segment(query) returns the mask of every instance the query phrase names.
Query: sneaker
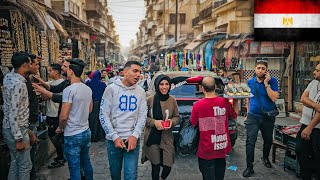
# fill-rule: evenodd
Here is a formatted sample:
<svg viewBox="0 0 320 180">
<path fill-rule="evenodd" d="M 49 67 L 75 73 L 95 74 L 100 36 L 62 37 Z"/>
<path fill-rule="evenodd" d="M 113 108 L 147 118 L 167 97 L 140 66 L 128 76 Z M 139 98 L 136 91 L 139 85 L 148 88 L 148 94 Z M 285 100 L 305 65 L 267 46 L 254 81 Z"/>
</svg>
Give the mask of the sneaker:
<svg viewBox="0 0 320 180">
<path fill-rule="evenodd" d="M 58 168 L 62 166 L 64 166 L 64 161 L 62 160 L 58 160 L 53 162 L 49 165 L 48 164 L 48 169 Z"/>
</svg>

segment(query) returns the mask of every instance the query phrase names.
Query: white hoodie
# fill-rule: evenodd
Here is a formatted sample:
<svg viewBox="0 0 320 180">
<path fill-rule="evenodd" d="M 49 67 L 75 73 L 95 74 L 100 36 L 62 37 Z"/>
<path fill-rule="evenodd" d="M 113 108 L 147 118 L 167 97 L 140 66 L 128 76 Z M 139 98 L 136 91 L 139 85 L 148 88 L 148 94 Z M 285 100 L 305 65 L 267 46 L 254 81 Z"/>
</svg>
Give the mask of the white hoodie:
<svg viewBox="0 0 320 180">
<path fill-rule="evenodd" d="M 108 86 L 105 90 L 101 101 L 99 118 L 102 126 L 106 134 L 106 139 L 115 141 L 118 138 L 125 139 L 132 135 L 138 139 L 144 129 L 147 117 L 147 108 L 146 95 L 144 89 L 136 84 L 130 87 L 126 87 L 121 81 L 121 79 L 117 79 L 114 83 Z"/>
</svg>

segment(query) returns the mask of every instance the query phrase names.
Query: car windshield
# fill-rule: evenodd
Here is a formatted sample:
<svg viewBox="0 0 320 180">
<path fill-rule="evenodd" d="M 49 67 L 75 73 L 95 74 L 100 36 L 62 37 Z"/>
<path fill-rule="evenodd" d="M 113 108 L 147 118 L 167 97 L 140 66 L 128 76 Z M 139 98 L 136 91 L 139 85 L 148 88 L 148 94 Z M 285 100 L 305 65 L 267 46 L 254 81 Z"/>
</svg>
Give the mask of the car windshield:
<svg viewBox="0 0 320 180">
<path fill-rule="evenodd" d="M 178 87 L 173 88 L 175 89 L 170 90 L 170 93 L 169 94 L 174 96 L 175 97 L 195 97 L 199 95 L 196 95 L 201 93 L 199 91 L 198 93 L 199 87 L 199 85 L 193 84 L 185 84 Z"/>
</svg>

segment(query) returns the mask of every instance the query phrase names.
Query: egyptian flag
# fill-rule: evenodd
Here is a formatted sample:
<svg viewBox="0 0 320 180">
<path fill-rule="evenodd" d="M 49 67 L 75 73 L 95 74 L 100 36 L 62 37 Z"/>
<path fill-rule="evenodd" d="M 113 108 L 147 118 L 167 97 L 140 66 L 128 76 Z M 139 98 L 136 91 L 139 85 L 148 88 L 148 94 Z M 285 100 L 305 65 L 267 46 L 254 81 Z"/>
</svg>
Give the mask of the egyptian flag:
<svg viewBox="0 0 320 180">
<path fill-rule="evenodd" d="M 255 40 L 272 41 L 320 41 L 320 0 L 255 0 L 254 27 L 254 32 Z"/>
</svg>

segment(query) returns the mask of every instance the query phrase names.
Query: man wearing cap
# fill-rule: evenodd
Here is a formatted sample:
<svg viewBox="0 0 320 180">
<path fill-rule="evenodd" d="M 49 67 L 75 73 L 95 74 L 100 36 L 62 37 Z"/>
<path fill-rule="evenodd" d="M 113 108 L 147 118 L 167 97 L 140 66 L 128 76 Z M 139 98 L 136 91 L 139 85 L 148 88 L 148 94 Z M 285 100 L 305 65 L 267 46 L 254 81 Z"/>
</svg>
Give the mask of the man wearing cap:
<svg viewBox="0 0 320 180">
<path fill-rule="evenodd" d="M 67 72 L 67 77 L 71 85 L 63 90 L 62 107 L 59 119 L 59 125 L 55 133 L 64 133 L 64 150 L 67 160 L 69 168 L 70 176 L 70 180 L 77 180 L 81 179 L 80 164 L 83 165 L 83 169 L 87 180 L 93 180 L 93 171 L 90 159 L 89 151 L 90 147 L 91 134 L 88 121 L 89 114 L 92 110 L 92 92 L 90 88 L 81 82 L 81 75 L 86 64 L 82 60 L 78 59 L 74 59 L 70 61 L 69 68 Z"/>
<path fill-rule="evenodd" d="M 251 89 L 251 93 L 255 96 L 247 100 L 247 110 L 248 114 L 247 119 L 245 122 L 246 134 L 247 134 L 246 143 L 246 157 L 247 167 L 243 174 L 244 177 L 250 177 L 254 172 L 253 168 L 254 156 L 255 144 L 257 139 L 258 131 L 260 130 L 262 134 L 263 140 L 263 156 L 261 159 L 265 167 L 271 168 L 272 166 L 269 160 L 269 155 L 272 143 L 272 137 L 275 120 L 275 116 L 266 116 L 264 112 L 269 112 L 276 109 L 275 103 L 279 96 L 278 91 L 278 83 L 276 78 L 270 76 L 269 72 L 267 70 L 268 65 L 266 60 L 260 60 L 256 62 L 255 71 L 256 76 L 248 81 L 248 84 Z"/>
</svg>

